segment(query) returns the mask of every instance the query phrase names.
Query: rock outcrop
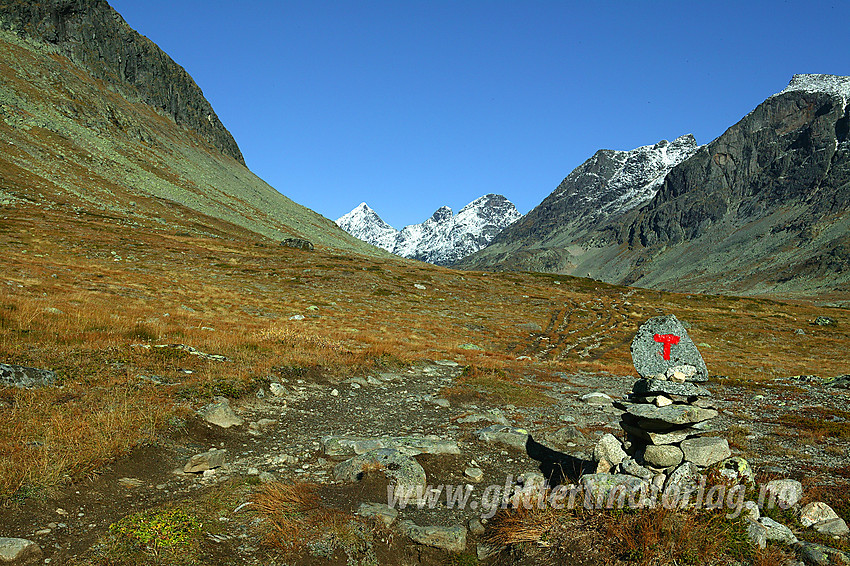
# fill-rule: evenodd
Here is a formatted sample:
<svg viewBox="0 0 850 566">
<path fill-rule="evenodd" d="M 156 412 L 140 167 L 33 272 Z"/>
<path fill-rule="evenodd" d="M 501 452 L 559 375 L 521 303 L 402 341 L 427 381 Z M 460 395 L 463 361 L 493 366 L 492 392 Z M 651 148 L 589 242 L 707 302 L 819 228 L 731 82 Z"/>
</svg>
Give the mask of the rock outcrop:
<svg viewBox="0 0 850 566">
<path fill-rule="evenodd" d="M 461 267 L 548 271 L 590 276 L 614 283 L 702 292 L 767 293 L 810 296 L 846 292 L 850 283 L 850 78 L 827 75 L 796 75 L 786 89 L 772 96 L 712 142 L 695 150 L 662 177 L 652 198 L 636 207 L 613 215 L 581 211 L 581 191 L 607 195 L 605 181 L 614 167 L 601 152 L 570 174 L 576 185 L 566 194 L 561 187 L 522 220 L 504 232 L 486 248 L 463 261 Z M 604 210 L 604 201 L 598 201 L 599 212 Z"/>
<path fill-rule="evenodd" d="M 85 68 L 94 76 L 115 86 L 126 96 L 137 98 L 168 115 L 178 124 L 183 124 L 191 128 L 226 155 L 232 157 L 244 165 L 244 160 L 236 142 L 217 116 L 201 90 L 189 74 L 150 40 L 134 31 L 105 0 L 44 0 L 21 2 L 2 0 L 0 4 L 0 28 L 52 44 L 77 64 Z"/>
</svg>

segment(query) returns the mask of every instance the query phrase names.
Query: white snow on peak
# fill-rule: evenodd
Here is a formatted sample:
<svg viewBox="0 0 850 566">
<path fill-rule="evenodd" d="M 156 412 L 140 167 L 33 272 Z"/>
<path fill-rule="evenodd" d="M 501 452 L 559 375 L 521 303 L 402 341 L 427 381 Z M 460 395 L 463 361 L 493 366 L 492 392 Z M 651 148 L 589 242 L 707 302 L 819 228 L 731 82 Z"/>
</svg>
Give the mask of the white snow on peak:
<svg viewBox="0 0 850 566">
<path fill-rule="evenodd" d="M 362 240 L 391 252 L 395 245 L 395 241 L 398 231 L 380 218 L 364 201 L 348 213 L 336 220 L 336 224 L 350 234 Z"/>
<path fill-rule="evenodd" d="M 448 206 L 441 207 L 430 217 L 422 223 L 409 225 L 398 231 L 386 224 L 364 203 L 337 220 L 337 224 L 355 237 L 404 257 L 417 259 L 441 265 L 448 265 L 486 246 L 500 232 L 522 216 L 508 199 L 500 195 L 489 194 L 479 198 L 465 206 L 455 215 Z"/>
<path fill-rule="evenodd" d="M 823 92 L 841 96 L 845 102 L 850 98 L 850 77 L 824 74 L 795 74 L 792 78 L 788 86 L 775 96 L 790 92 L 798 91 L 807 92 Z"/>
<path fill-rule="evenodd" d="M 580 208 L 588 220 L 627 211 L 649 201 L 661 186 L 668 172 L 674 167 L 695 153 L 699 147 L 692 134 L 686 134 L 670 142 L 662 140 L 653 145 L 642 146 L 629 151 L 601 150 L 577 168 L 565 179 L 555 197 L 572 201 L 574 207 Z"/>
</svg>

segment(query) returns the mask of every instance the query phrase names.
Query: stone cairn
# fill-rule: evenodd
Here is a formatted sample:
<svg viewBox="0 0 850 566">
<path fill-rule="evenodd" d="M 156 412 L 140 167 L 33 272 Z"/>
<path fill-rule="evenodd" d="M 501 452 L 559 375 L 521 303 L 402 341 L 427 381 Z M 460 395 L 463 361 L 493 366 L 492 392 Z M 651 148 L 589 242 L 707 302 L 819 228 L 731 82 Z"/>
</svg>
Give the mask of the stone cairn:
<svg viewBox="0 0 850 566">
<path fill-rule="evenodd" d="M 673 315 L 650 319 L 640 327 L 631 345 L 631 353 L 635 367 L 640 376 L 626 400 L 616 402 L 615 406 L 624 411 L 620 424 L 625 434 L 624 442 L 609 434 L 602 438 L 594 451 L 594 459 L 597 463 L 596 474 L 584 481 L 591 490 L 596 490 L 595 482 L 603 478 L 598 474 L 606 474 L 605 483 L 622 483 L 625 475 L 650 483 L 659 491 L 666 490 L 673 484 L 684 490 L 694 489 L 701 470 L 722 462 L 721 473 L 734 481 L 753 474 L 743 459 L 732 457 L 726 438 L 704 435 L 712 429 L 710 421 L 719 415 L 710 399 L 711 393 L 699 384 L 708 380 L 705 362 L 683 326 Z M 615 479 L 610 477 L 612 473 L 620 477 Z"/>
<path fill-rule="evenodd" d="M 641 326 L 631 345 L 631 351 L 635 367 L 642 379 L 635 383 L 626 403 L 619 405 L 625 411 L 620 424 L 626 434 L 626 449 L 638 462 L 659 470 L 667 470 L 688 461 L 699 467 L 707 467 L 729 458 L 731 454 L 728 443 L 724 438 L 702 436 L 710 427 L 710 420 L 718 415 L 710 398 L 712 393 L 698 384 L 708 380 L 705 362 L 683 326 L 674 316 L 652 318 Z"/>
</svg>

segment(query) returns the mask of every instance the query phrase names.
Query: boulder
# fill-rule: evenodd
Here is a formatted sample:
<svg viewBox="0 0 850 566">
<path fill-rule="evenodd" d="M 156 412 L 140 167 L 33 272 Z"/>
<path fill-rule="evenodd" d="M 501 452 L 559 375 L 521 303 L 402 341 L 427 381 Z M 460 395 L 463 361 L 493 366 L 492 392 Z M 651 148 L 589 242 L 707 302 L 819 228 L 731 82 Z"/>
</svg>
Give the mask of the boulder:
<svg viewBox="0 0 850 566">
<path fill-rule="evenodd" d="M 584 494 L 584 504 L 599 507 L 608 507 L 620 505 L 621 493 L 613 494 L 617 497 L 612 497 L 612 491 L 619 487 L 624 490 L 622 502 L 627 506 L 630 501 L 639 500 L 640 504 L 644 503 L 643 499 L 633 495 L 642 490 L 644 495 L 649 495 L 649 481 L 633 476 L 624 474 L 596 473 L 582 476 L 580 480 L 580 484 Z"/>
<path fill-rule="evenodd" d="M 788 527 L 768 517 L 760 517 L 759 522 L 766 530 L 766 539 L 776 541 L 788 545 L 792 545 L 797 543 L 798 539 Z"/>
<path fill-rule="evenodd" d="M 651 318 L 640 326 L 631 344 L 631 352 L 634 365 L 639 374 L 645 378 L 661 374 L 666 376 L 667 371 L 678 366 L 692 366 L 694 371 L 692 376 L 685 378 L 689 381 L 705 381 L 708 377 L 706 365 L 696 346 L 689 337 L 684 327 L 674 315 Z"/>
<path fill-rule="evenodd" d="M 426 474 L 421 465 L 412 458 L 400 450 L 389 448 L 375 450 L 356 456 L 337 465 L 334 469 L 334 477 L 339 480 L 348 481 L 360 481 L 366 472 L 378 472 L 391 479 L 395 480 L 398 486 L 408 488 L 426 485 Z"/>
<path fill-rule="evenodd" d="M 397 510 L 392 508 L 385 504 L 381 503 L 365 502 L 367 503 L 361 503 L 356 514 L 359 516 L 367 518 L 372 518 L 382 523 L 386 526 L 390 526 L 395 521 L 399 514 Z"/>
<path fill-rule="evenodd" d="M 719 437 L 698 437 L 683 441 L 680 446 L 684 455 L 684 459 L 702 467 L 707 467 L 722 461 L 730 457 L 731 453 L 727 440 Z"/>
<path fill-rule="evenodd" d="M 302 250 L 309 251 L 313 251 L 314 247 L 313 243 L 308 240 L 300 238 L 287 238 L 281 241 L 281 245 L 285 247 Z"/>
<path fill-rule="evenodd" d="M 14 538 L 0 537 L 0 564 L 7 564 L 17 566 L 28 566 L 41 563 L 43 558 L 43 554 L 39 545 L 32 541 L 20 538 Z"/>
<path fill-rule="evenodd" d="M 620 424 L 623 429 L 630 435 L 644 442 L 656 445 L 678 444 L 689 437 L 700 433 L 690 427 L 663 433 L 643 430 L 635 424 L 631 423 L 624 419 Z"/>
<path fill-rule="evenodd" d="M 683 460 L 683 451 L 678 447 L 674 445 L 648 445 L 645 450 L 643 458 L 645 462 L 656 468 L 662 469 L 669 468 L 679 465 Z"/>
<path fill-rule="evenodd" d="M 681 498 L 687 494 L 692 494 L 699 488 L 702 477 L 697 468 L 693 463 L 685 461 L 670 474 L 667 479 L 664 486 L 664 492 L 671 497 L 677 497 Z"/>
<path fill-rule="evenodd" d="M 463 552 L 466 548 L 467 540 L 467 531 L 466 527 L 460 526 L 453 527 L 431 526 L 419 526 L 408 520 L 404 520 L 399 525 L 399 530 L 414 542 L 427 546 L 442 549 L 448 552 L 459 553 Z"/>
<path fill-rule="evenodd" d="M 593 451 L 593 460 L 599 463 L 598 472 L 606 472 L 623 461 L 627 456 L 620 441 L 616 437 L 607 432 L 598 442 Z"/>
<path fill-rule="evenodd" d="M 655 395 L 659 394 L 683 396 L 686 397 L 711 396 L 710 392 L 702 386 L 692 383 L 678 383 L 671 381 L 665 381 L 654 379 L 641 379 L 636 382 L 633 387 L 633 393 L 641 395 Z"/>
<path fill-rule="evenodd" d="M 820 522 L 839 518 L 836 512 L 828 505 L 822 502 L 810 502 L 800 509 L 800 521 L 806 528 Z"/>
<path fill-rule="evenodd" d="M 800 545 L 799 553 L 801 558 L 806 564 L 815 566 L 850 565 L 850 556 L 836 549 L 813 543 L 802 541 Z"/>
<path fill-rule="evenodd" d="M 628 414 L 637 419 L 637 426 L 648 431 L 668 432 L 674 428 L 690 425 L 711 419 L 718 415 L 717 411 L 688 405 L 672 405 L 664 407 L 658 407 L 646 404 L 629 404 L 626 409 Z"/>
<path fill-rule="evenodd" d="M 57 378 L 53 371 L 17 365 L 0 364 L 0 386 L 5 385 L 20 388 L 31 388 L 48 386 L 56 384 Z"/>
<path fill-rule="evenodd" d="M 833 519 L 822 521 L 814 524 L 812 528 L 822 534 L 830 536 L 843 536 L 850 534 L 850 530 L 844 520 L 840 518 Z"/>
<path fill-rule="evenodd" d="M 767 483 L 765 487 L 765 493 L 768 498 L 768 501 L 773 500 L 783 509 L 787 509 L 794 506 L 801 500 L 803 493 L 803 489 L 802 485 L 799 481 L 788 479 L 782 479 L 780 480 L 772 480 Z"/>
<path fill-rule="evenodd" d="M 528 437 L 528 431 L 524 429 L 512 427 L 506 425 L 494 424 L 478 431 L 476 434 L 480 440 L 491 443 L 500 443 L 517 449 L 524 450 Z"/>
</svg>

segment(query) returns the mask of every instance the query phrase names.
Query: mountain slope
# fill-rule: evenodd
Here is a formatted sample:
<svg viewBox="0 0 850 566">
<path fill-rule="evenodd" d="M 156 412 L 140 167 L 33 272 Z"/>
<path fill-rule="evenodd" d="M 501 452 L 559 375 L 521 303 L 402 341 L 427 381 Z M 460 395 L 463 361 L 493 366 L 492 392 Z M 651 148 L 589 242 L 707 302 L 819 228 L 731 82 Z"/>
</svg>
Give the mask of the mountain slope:
<svg viewBox="0 0 850 566">
<path fill-rule="evenodd" d="M 785 90 L 769 98 L 710 144 L 703 146 L 667 174 L 654 197 L 643 206 L 574 233 L 554 247 L 547 232 L 537 236 L 525 221 L 500 235 L 491 246 L 463 263 L 469 267 L 536 269 L 586 274 L 608 281 L 649 287 L 693 291 L 816 297 L 846 302 L 850 284 L 850 123 L 850 78 L 824 75 L 796 75 Z"/>
<path fill-rule="evenodd" d="M 487 245 L 498 233 L 521 217 L 513 204 L 501 195 L 487 194 L 464 206 L 455 216 L 448 206 L 441 207 L 423 223 L 406 226 L 399 232 L 383 221 L 367 204 L 363 203 L 336 221 L 339 226 L 356 237 L 401 256 L 440 265 L 449 265 Z"/>
<path fill-rule="evenodd" d="M 460 266 L 471 268 L 502 268 L 535 271 L 570 272 L 572 267 L 570 261 L 583 235 L 602 225 L 611 218 L 616 218 L 652 198 L 669 170 L 695 152 L 698 144 L 689 133 L 669 142 L 663 140 L 654 145 L 640 147 L 630 151 L 600 150 L 569 174 L 549 196 L 523 218 L 499 234 L 486 249 L 459 262 Z"/>
<path fill-rule="evenodd" d="M 0 146 L 0 202 L 5 206 L 26 203 L 86 210 L 129 218 L 128 222 L 162 222 L 163 209 L 179 205 L 275 239 L 291 236 L 307 238 L 317 244 L 371 255 L 382 253 L 349 236 L 329 220 L 281 195 L 244 167 L 240 151 L 190 77 L 154 45 L 131 30 L 105 2 L 77 0 L 70 2 L 0 2 L 0 27 L 16 31 L 0 31 Z M 127 70 L 130 45 L 142 51 L 135 58 L 134 74 Z M 103 39 L 90 43 L 74 39 L 92 34 Z M 118 68 L 111 48 L 122 49 Z M 160 100 L 167 90 L 171 93 L 169 100 Z M 132 75 L 132 83 L 118 79 Z"/>
</svg>

